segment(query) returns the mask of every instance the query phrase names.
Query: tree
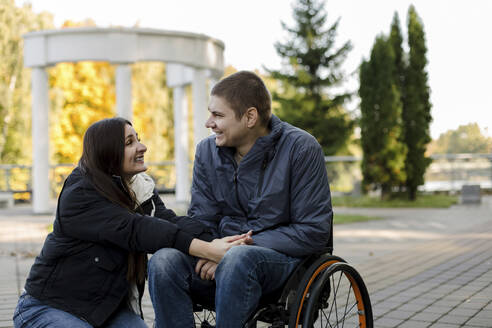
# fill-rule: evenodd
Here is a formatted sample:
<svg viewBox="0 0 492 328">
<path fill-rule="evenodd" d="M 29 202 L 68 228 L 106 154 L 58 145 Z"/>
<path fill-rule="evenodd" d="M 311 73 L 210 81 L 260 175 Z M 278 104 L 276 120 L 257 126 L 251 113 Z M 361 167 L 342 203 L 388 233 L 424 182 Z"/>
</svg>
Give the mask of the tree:
<svg viewBox="0 0 492 328">
<path fill-rule="evenodd" d="M 50 97 L 51 99 L 50 136 L 52 147 L 52 157 L 54 163 L 76 163 L 82 154 L 82 146 L 84 133 L 91 124 L 101 119 L 114 116 L 115 97 L 114 76 L 115 68 L 106 62 L 99 62 L 85 61 L 73 63 L 60 63 L 49 70 Z M 81 23 L 66 21 L 61 28 L 68 28 L 84 26 L 94 26 L 94 22 L 88 21 Z"/>
<path fill-rule="evenodd" d="M 51 15 L 45 13 L 37 14 L 33 13 L 30 4 L 22 7 L 16 7 L 14 0 L 0 0 L 0 55 L 1 59 L 0 64 L 0 163 L 10 163 L 29 164 L 31 157 L 31 127 L 30 123 L 31 111 L 30 82 L 30 69 L 24 68 L 23 59 L 23 40 L 22 35 L 31 31 L 50 27 L 53 25 Z"/>
<path fill-rule="evenodd" d="M 339 48 L 335 48 L 335 42 L 339 19 L 328 28 L 324 28 L 327 17 L 324 7 L 324 2 L 317 0 L 298 0 L 294 12 L 295 26 L 291 28 L 282 23 L 283 28 L 289 33 L 290 39 L 284 43 L 277 42 L 275 46 L 277 53 L 286 61 L 282 70 L 267 70 L 273 78 L 279 81 L 278 91 L 272 93 L 274 101 L 278 102 L 280 108 L 277 112 L 280 118 L 297 126 L 309 132 L 317 138 L 327 155 L 332 155 L 346 148 L 348 140 L 352 133 L 354 124 L 343 106 L 344 102 L 352 95 L 348 93 L 332 93 L 333 87 L 340 86 L 344 78 L 341 66 L 352 46 L 348 40 Z"/>
<path fill-rule="evenodd" d="M 429 152 L 432 154 L 446 154 L 469 153 L 488 153 L 492 152 L 492 137 L 489 137 L 482 133 L 478 124 L 476 123 L 471 123 L 469 124 L 460 126 L 455 130 L 449 130 L 439 136 L 437 140 L 432 141 L 429 147 Z"/>
<path fill-rule="evenodd" d="M 115 106 L 115 67 L 109 63 L 88 61 L 73 63 L 61 63 L 49 70 L 51 93 L 52 97 L 51 136 L 53 147 L 54 163 L 74 163 L 81 157 L 83 136 L 88 126 L 98 120 L 116 115 Z M 172 159 L 174 150 L 173 137 L 174 129 L 171 91 L 166 85 L 165 64 L 157 62 L 149 63 L 136 63 L 132 65 L 132 90 L 133 124 L 140 137 L 149 149 L 146 155 L 147 162 L 156 162 Z M 79 23 L 67 21 L 63 27 L 91 26 L 95 24 L 90 21 Z"/>
<path fill-rule="evenodd" d="M 402 115 L 404 127 L 404 140 L 408 150 L 405 162 L 405 170 L 407 177 L 405 183 L 410 200 L 416 199 L 417 188 L 424 183 L 424 176 L 426 169 L 432 160 L 424 155 L 427 148 L 427 144 L 431 141 L 429 127 L 432 120 L 431 114 L 430 93 L 426 69 L 427 61 L 426 55 L 427 49 L 425 43 L 425 36 L 422 23 L 416 12 L 414 7 L 410 6 L 408 13 L 408 36 L 409 52 L 408 65 L 405 71 L 405 89 L 403 101 L 403 111 Z"/>
<path fill-rule="evenodd" d="M 402 101 L 403 102 L 405 86 L 405 54 L 402 45 L 403 41 L 403 37 L 401 31 L 399 18 L 397 12 L 395 12 L 393 18 L 390 30 L 389 41 L 392 47 L 394 55 L 394 63 L 395 67 L 394 72 L 394 79 L 399 90 Z"/>
<path fill-rule="evenodd" d="M 147 62 L 143 63 L 139 62 L 132 65 L 132 86 L 133 108 L 134 112 L 133 119 L 133 123 L 141 139 L 148 148 L 146 155 L 146 160 L 156 162 L 174 159 L 174 121 L 172 95 L 172 89 L 168 88 L 166 82 L 166 64 L 159 62 Z M 190 128 L 193 124 L 189 124 Z"/>
<path fill-rule="evenodd" d="M 406 147 L 402 142 L 401 115 L 402 107 L 395 69 L 395 56 L 391 42 L 384 36 L 378 36 L 374 43 L 369 61 L 363 61 L 360 68 L 360 86 L 359 93 L 361 100 L 361 117 L 360 121 L 361 135 L 361 143 L 363 151 L 362 171 L 363 175 L 363 188 L 367 190 L 380 188 L 382 192 L 382 197 L 386 197 L 391 193 L 393 188 L 402 184 L 405 180 L 404 162 L 406 153 Z"/>
</svg>

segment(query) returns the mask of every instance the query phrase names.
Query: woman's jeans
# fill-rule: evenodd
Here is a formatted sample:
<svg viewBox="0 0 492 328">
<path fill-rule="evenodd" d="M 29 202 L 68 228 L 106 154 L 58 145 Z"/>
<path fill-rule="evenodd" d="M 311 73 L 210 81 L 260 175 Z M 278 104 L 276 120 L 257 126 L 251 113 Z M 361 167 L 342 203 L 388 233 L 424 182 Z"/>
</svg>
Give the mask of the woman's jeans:
<svg viewBox="0 0 492 328">
<path fill-rule="evenodd" d="M 291 257 L 267 248 L 246 245 L 231 248 L 226 254 L 217 267 L 215 274 L 215 281 L 202 280 L 195 272 L 196 259 L 177 250 L 169 248 L 161 249 L 152 256 L 149 263 L 149 289 L 155 313 L 155 328 L 189 328 L 194 327 L 193 304 L 191 297 L 209 300 L 215 299 L 216 323 L 216 328 L 227 328 L 242 327 L 257 307 L 261 296 L 281 288 L 301 260 Z"/>
<path fill-rule="evenodd" d="M 90 328 L 94 327 L 87 322 L 67 312 L 45 305 L 40 301 L 24 292 L 20 297 L 19 301 L 14 313 L 14 328 L 25 328 L 23 327 L 42 328 L 46 327 L 53 328 Z M 121 309 L 112 316 L 110 320 L 105 324 L 104 328 L 147 328 L 145 322 L 136 314 L 127 309 Z"/>
</svg>

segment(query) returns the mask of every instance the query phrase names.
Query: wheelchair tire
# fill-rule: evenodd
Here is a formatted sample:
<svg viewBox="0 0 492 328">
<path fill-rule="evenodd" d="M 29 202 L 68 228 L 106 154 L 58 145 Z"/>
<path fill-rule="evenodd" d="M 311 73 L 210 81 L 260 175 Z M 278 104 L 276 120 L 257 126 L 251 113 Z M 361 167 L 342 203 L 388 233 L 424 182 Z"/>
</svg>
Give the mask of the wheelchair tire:
<svg viewBox="0 0 492 328">
<path fill-rule="evenodd" d="M 297 307 L 292 307 L 297 311 L 291 311 L 289 322 L 289 328 L 299 327 L 308 328 L 341 327 L 352 327 L 373 328 L 373 323 L 372 310 L 367 289 L 361 277 L 355 269 L 346 263 L 340 262 L 336 262 L 328 260 L 322 263 L 314 263 L 311 267 L 312 274 L 305 279 L 300 285 L 298 290 L 296 302 Z"/>
</svg>

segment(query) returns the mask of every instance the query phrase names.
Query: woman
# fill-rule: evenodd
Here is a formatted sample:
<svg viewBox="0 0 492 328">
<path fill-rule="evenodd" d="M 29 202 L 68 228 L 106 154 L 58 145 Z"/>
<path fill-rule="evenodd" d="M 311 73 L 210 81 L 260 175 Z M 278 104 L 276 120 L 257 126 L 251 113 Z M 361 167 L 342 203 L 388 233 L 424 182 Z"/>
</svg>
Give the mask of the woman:
<svg viewBox="0 0 492 328">
<path fill-rule="evenodd" d="M 173 211 L 166 208 L 154 188 L 154 181 L 143 172 L 147 169 L 144 160 L 145 147 L 140 141 L 130 122 L 121 118 L 112 118 L 97 122 L 90 126 L 84 135 L 83 152 L 78 165 L 66 180 L 60 194 L 52 233 L 47 236 L 41 253 L 35 260 L 14 314 L 14 327 L 147 327 L 142 319 L 141 302 L 146 275 L 147 255 L 165 247 L 173 247 L 197 257 L 218 261 L 230 247 L 250 240 L 249 234 L 213 240 L 213 236 L 202 224 L 187 217 L 177 217 Z"/>
</svg>

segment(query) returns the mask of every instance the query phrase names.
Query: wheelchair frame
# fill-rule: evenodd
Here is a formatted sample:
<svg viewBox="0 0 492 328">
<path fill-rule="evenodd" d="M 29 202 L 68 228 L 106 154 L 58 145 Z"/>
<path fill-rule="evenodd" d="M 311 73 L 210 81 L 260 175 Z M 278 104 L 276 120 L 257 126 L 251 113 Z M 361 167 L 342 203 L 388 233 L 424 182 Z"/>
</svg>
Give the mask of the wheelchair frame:
<svg viewBox="0 0 492 328">
<path fill-rule="evenodd" d="M 329 252 L 322 254 L 312 255 L 303 260 L 293 272 L 282 289 L 270 294 L 263 296 L 257 309 L 247 322 L 243 328 L 256 328 L 258 322 L 265 322 L 271 324 L 270 328 L 282 328 L 286 326 L 290 328 L 305 327 L 309 328 L 326 327 L 351 327 L 349 321 L 354 323 L 357 327 L 368 328 L 373 328 L 373 320 L 371 304 L 368 292 L 362 278 L 356 270 L 341 258 L 333 255 Z M 208 328 L 215 327 L 214 304 L 194 304 L 195 327 Z M 347 297 L 343 312 L 339 311 L 337 302 L 343 301 Z M 340 290 L 340 287 L 348 289 L 347 294 Z M 197 312 L 203 312 L 201 317 Z M 335 313 L 331 312 L 335 306 Z"/>
</svg>

